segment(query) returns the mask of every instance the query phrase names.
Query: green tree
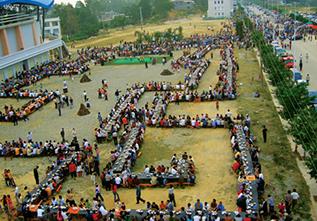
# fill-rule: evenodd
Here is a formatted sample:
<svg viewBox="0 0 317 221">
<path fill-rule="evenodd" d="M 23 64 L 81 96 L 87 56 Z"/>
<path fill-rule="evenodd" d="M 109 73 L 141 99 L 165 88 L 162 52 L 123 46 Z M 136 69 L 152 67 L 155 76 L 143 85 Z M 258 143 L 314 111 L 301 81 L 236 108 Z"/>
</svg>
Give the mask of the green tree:
<svg viewBox="0 0 317 221">
<path fill-rule="evenodd" d="M 195 0 L 196 7 L 203 12 L 206 12 L 208 8 L 208 0 Z"/>
<path fill-rule="evenodd" d="M 154 0 L 153 5 L 153 12 L 156 18 L 163 19 L 161 18 L 165 18 L 169 15 L 168 14 L 172 7 L 170 0 Z"/>
<path fill-rule="evenodd" d="M 291 127 L 290 134 L 294 137 L 297 144 L 301 145 L 307 154 L 306 163 L 310 171 L 310 175 L 315 178 L 317 178 L 317 122 L 317 112 L 312 108 L 308 108 L 310 109 L 305 109 L 296 114 L 294 118 L 290 122 Z"/>
<path fill-rule="evenodd" d="M 139 6 L 140 9 L 141 7 L 143 18 L 145 19 L 149 19 L 152 15 L 152 0 L 141 0 L 138 6 Z"/>
</svg>

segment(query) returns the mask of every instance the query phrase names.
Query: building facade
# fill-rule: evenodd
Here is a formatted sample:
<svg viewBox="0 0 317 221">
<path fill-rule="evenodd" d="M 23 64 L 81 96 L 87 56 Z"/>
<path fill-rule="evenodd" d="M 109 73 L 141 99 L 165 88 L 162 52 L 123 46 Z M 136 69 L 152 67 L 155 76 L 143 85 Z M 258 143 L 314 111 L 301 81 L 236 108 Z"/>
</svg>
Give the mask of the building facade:
<svg viewBox="0 0 317 221">
<path fill-rule="evenodd" d="M 21 13 L 21 14 L 6 15 L 0 16 L 0 81 L 11 77 L 15 77 L 17 73 L 24 70 L 28 70 L 35 66 L 52 60 L 56 58 L 63 58 L 63 51 L 67 52 L 65 44 L 62 40 L 58 38 L 54 39 L 44 38 L 41 26 L 41 19 L 36 19 L 36 16 L 29 14 L 25 14 Z"/>
<path fill-rule="evenodd" d="M 56 18 L 46 18 L 45 21 L 45 26 L 44 28 L 45 32 L 45 36 L 51 38 L 57 38 L 61 39 L 62 38 L 60 22 L 60 18 L 58 17 L 54 17 Z"/>
<path fill-rule="evenodd" d="M 208 0 L 208 6 L 207 17 L 210 18 L 228 18 L 232 16 L 234 11 L 234 2 L 237 2 L 233 0 Z"/>
</svg>

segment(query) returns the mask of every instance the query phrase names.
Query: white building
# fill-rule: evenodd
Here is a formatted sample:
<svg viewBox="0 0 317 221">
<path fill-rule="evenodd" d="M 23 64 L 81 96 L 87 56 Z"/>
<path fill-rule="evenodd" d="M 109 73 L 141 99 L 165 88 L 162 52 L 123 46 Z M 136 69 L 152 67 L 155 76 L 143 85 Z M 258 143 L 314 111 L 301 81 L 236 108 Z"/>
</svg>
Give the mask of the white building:
<svg viewBox="0 0 317 221">
<path fill-rule="evenodd" d="M 60 22 L 60 18 L 58 17 L 54 17 L 56 18 L 46 18 L 45 21 L 45 26 L 44 28 L 45 32 L 45 36 L 48 37 L 58 38 L 60 39 L 62 38 Z"/>
<path fill-rule="evenodd" d="M 234 7 L 234 0 L 208 0 L 208 6 L 207 17 L 210 18 L 227 18 L 232 16 L 233 15 Z"/>
</svg>

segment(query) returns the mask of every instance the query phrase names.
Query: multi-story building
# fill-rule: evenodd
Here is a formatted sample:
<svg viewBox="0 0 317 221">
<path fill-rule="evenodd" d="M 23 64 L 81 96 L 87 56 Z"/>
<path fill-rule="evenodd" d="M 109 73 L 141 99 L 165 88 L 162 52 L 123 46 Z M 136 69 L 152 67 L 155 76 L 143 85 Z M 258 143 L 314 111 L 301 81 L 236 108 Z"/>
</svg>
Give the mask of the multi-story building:
<svg viewBox="0 0 317 221">
<path fill-rule="evenodd" d="M 52 60 L 56 58 L 63 58 L 63 52 L 67 52 L 65 44 L 60 38 L 53 39 L 45 37 L 45 27 L 44 29 L 46 11 L 53 6 L 53 0 L 23 0 L 24 6 L 14 4 L 17 3 L 21 4 L 20 0 L 2 0 L 0 3 L 2 14 L 0 17 L 0 81 L 11 77 L 15 77 L 17 73 L 24 70 L 28 70 L 35 66 Z"/>
<path fill-rule="evenodd" d="M 234 11 L 234 0 L 208 0 L 208 6 L 207 17 L 210 18 L 227 18 L 232 16 Z"/>
<path fill-rule="evenodd" d="M 45 36 L 48 37 L 57 38 L 61 39 L 62 38 L 60 22 L 60 18 L 58 17 L 54 17 L 56 18 L 46 18 L 45 21 L 45 28 L 44 26 L 45 32 Z"/>
</svg>

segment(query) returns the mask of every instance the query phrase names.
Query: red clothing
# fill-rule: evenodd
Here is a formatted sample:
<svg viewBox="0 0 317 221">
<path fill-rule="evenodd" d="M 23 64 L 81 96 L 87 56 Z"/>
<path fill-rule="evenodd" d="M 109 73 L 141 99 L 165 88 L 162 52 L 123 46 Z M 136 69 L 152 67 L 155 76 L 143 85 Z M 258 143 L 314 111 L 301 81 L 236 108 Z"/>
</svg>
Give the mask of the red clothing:
<svg viewBox="0 0 317 221">
<path fill-rule="evenodd" d="M 278 207 L 280 214 L 284 214 L 285 210 L 286 207 L 284 203 L 280 203 L 278 206 Z"/>
<path fill-rule="evenodd" d="M 122 120 L 122 123 L 125 125 L 129 124 L 128 123 L 128 121 L 126 117 L 125 116 Z"/>
<path fill-rule="evenodd" d="M 72 164 L 69 164 L 69 172 L 72 173 L 72 172 L 76 172 L 76 168 L 77 168 L 75 164 L 74 163 L 70 163 Z"/>
<path fill-rule="evenodd" d="M 236 172 L 240 167 L 240 166 L 239 162 L 235 161 L 232 166 L 233 171 Z"/>
<path fill-rule="evenodd" d="M 115 192 L 113 193 L 117 192 L 117 185 L 113 184 L 115 185 L 112 185 L 112 192 Z"/>
</svg>

